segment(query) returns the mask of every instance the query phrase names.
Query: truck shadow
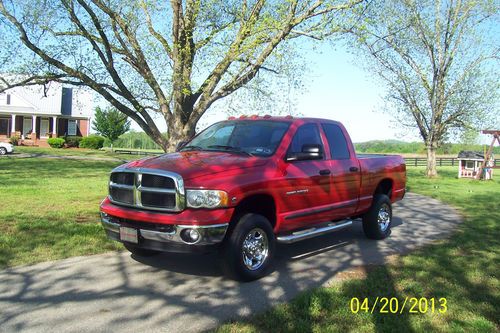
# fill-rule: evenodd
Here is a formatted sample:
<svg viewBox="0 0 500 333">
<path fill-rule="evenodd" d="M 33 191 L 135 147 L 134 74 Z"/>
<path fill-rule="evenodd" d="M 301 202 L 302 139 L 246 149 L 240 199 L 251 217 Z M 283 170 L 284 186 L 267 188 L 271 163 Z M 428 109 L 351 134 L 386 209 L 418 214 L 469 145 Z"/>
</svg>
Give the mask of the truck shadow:
<svg viewBox="0 0 500 333">
<path fill-rule="evenodd" d="M 310 239 L 291 244 L 278 244 L 276 251 L 276 264 L 274 268 L 275 271 L 283 271 L 290 262 L 303 260 L 332 251 L 345 251 L 345 247 L 353 246 L 357 243 L 360 248 L 374 248 L 371 244 L 376 245 L 373 241 L 366 239 L 362 230 L 361 220 L 355 220 L 352 226 L 348 227 L 343 230 L 334 232 Z M 197 254 L 181 253 L 163 253 L 158 255 L 150 257 L 145 257 L 130 255 L 134 260 L 148 266 L 163 270 L 189 275 L 198 276 L 223 276 L 218 253 Z M 394 216 L 392 228 L 397 228 L 403 225 L 403 219 Z"/>
<path fill-rule="evenodd" d="M 398 295 L 389 271 L 383 266 L 390 255 L 403 253 L 436 239 L 441 239 L 450 233 L 461 220 L 454 210 L 432 199 L 415 195 L 408 195 L 407 199 L 395 206 L 395 216 L 392 236 L 382 241 L 373 241 L 365 238 L 359 220 L 350 228 L 288 246 L 279 245 L 275 272 L 262 279 L 248 283 L 241 283 L 224 278 L 214 255 L 162 255 L 150 258 L 132 258 L 128 253 L 111 253 L 97 256 L 81 257 L 0 271 L 0 326 L 8 331 L 106 331 L 110 330 L 135 331 L 148 327 L 163 331 L 181 331 L 194 332 L 208 329 L 228 320 L 237 319 L 266 310 L 270 307 L 289 300 L 306 290 L 323 285 L 339 276 L 341 272 L 377 265 L 383 265 L 372 271 L 367 269 L 365 274 L 385 274 L 387 295 L 364 295 L 354 286 L 345 290 L 346 296 L 363 297 Z M 410 333 L 411 328 L 404 317 L 395 316 L 391 318 L 374 314 L 373 319 L 377 331 L 383 331 L 386 321 L 402 320 L 397 325 Z M 298 327 L 295 320 L 288 318 L 280 324 L 289 324 L 286 330 L 312 331 L 314 327 Z M 322 302 L 332 302 L 326 294 Z M 349 303 L 337 305 L 348 307 Z"/>
</svg>

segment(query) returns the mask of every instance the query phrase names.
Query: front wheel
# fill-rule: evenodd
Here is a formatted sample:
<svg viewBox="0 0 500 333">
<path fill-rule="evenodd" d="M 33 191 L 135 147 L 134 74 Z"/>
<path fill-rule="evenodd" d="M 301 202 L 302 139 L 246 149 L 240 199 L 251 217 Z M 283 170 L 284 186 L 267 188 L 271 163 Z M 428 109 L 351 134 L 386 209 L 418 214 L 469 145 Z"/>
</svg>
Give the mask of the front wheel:
<svg viewBox="0 0 500 333">
<path fill-rule="evenodd" d="M 275 237 L 270 223 L 267 218 L 261 215 L 249 213 L 242 216 L 236 221 L 236 225 L 227 238 L 222 249 L 223 253 L 223 266 L 227 275 L 237 280 L 246 281 L 250 281 L 258 279 L 266 275 L 272 266 L 275 249 Z"/>
<path fill-rule="evenodd" d="M 123 243 L 124 247 L 130 252 L 135 255 L 143 257 L 147 257 L 156 255 L 160 253 L 159 251 L 152 250 L 140 248 L 134 245 L 126 243 Z"/>
<path fill-rule="evenodd" d="M 372 205 L 370 209 L 363 217 L 363 229 L 366 236 L 371 239 L 383 239 L 389 236 L 391 232 L 390 228 L 392 223 L 392 209 L 391 202 L 388 196 L 383 194 L 379 194 L 374 197 Z"/>
<path fill-rule="evenodd" d="M 7 149 L 4 147 L 0 147 L 0 155 L 6 155 L 7 153 Z"/>
</svg>

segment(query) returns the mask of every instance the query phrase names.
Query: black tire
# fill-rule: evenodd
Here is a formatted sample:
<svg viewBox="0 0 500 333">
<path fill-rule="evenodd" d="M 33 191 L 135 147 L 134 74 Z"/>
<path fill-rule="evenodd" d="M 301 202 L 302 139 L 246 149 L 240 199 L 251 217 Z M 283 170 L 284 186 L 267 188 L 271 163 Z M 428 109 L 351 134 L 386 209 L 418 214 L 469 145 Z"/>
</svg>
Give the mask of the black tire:
<svg viewBox="0 0 500 333">
<path fill-rule="evenodd" d="M 248 213 L 243 215 L 235 221 L 235 225 L 233 229 L 229 231 L 222 248 L 222 263 L 224 271 L 228 277 L 241 281 L 252 281 L 260 278 L 268 274 L 273 264 L 275 249 L 275 236 L 271 224 L 267 218 L 258 214 Z M 254 241 L 255 247 L 251 246 Z"/>
<path fill-rule="evenodd" d="M 124 247 L 130 252 L 135 255 L 143 257 L 148 257 L 156 255 L 160 253 L 159 251 L 152 250 L 140 248 L 134 245 L 126 243 L 123 243 Z"/>
<path fill-rule="evenodd" d="M 3 147 L 0 147 L 0 155 L 6 155 L 7 153 L 7 149 Z"/>
<path fill-rule="evenodd" d="M 383 194 L 378 194 L 374 197 L 372 205 L 369 211 L 364 215 L 362 219 L 363 223 L 363 229 L 366 236 L 371 239 L 376 239 L 378 240 L 383 239 L 389 236 L 391 232 L 392 218 L 392 207 L 391 202 L 388 196 Z M 378 217 L 380 212 L 380 218 Z"/>
</svg>

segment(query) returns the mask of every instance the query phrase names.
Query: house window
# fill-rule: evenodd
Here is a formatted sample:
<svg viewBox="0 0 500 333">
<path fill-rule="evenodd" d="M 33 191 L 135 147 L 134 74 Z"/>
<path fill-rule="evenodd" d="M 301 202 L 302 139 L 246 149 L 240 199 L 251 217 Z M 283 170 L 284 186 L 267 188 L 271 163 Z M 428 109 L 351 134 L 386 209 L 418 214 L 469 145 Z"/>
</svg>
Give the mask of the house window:
<svg viewBox="0 0 500 333">
<path fill-rule="evenodd" d="M 475 165 L 474 161 L 466 161 L 466 165 L 465 168 L 468 169 L 474 169 L 474 163 Z"/>
<path fill-rule="evenodd" d="M 77 121 L 75 120 L 68 120 L 68 131 L 67 135 L 74 136 L 77 134 Z"/>
<path fill-rule="evenodd" d="M 6 96 L 6 104 L 9 105 L 11 104 L 11 96 L 12 95 L 8 94 Z"/>
<path fill-rule="evenodd" d="M 43 118 L 40 121 L 40 137 L 47 138 L 49 133 L 49 119 Z"/>
<path fill-rule="evenodd" d="M 9 127 L 10 119 L 6 118 L 0 118 L 0 136 L 4 136 L 8 137 L 10 132 Z"/>
<path fill-rule="evenodd" d="M 32 125 L 33 123 L 32 118 L 28 118 L 26 117 L 24 118 L 23 119 L 23 134 L 25 137 L 32 132 Z"/>
</svg>

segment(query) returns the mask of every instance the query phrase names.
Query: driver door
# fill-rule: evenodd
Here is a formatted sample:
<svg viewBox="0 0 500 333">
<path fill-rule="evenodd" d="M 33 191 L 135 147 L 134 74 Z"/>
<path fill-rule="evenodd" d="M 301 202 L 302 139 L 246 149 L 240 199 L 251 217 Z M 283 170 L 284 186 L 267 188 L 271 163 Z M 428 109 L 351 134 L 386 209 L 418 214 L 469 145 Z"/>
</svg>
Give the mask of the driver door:
<svg viewBox="0 0 500 333">
<path fill-rule="evenodd" d="M 284 206 L 282 210 L 284 221 L 281 231 L 291 230 L 319 222 L 328 221 L 328 211 L 324 211 L 331 199 L 331 188 L 330 171 L 329 169 L 330 163 L 323 155 L 323 159 L 292 161 L 287 163 L 285 171 L 285 185 L 281 189 Z M 288 149 L 288 153 L 292 153 L 301 152 L 303 145 L 319 144 L 324 147 L 319 130 L 318 124 L 314 123 L 309 123 L 301 126 L 297 130 Z M 322 149 L 324 156 L 324 148 Z"/>
</svg>

